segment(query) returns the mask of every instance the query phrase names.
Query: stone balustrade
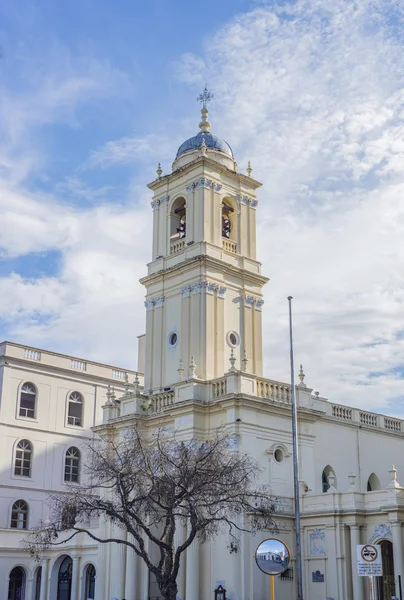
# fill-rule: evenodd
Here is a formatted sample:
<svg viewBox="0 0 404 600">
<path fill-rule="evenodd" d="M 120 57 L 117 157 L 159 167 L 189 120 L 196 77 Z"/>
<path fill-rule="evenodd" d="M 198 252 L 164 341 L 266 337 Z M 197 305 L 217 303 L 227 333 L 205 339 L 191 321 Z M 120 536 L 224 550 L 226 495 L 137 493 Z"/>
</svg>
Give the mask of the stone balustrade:
<svg viewBox="0 0 404 600">
<path fill-rule="evenodd" d="M 139 388 L 139 395 L 129 393 L 120 399 L 122 406 L 111 405 L 107 408 L 111 413 L 108 418 L 127 415 L 133 412 L 152 416 L 163 412 L 184 401 L 195 401 L 207 404 L 223 398 L 230 398 L 234 395 L 240 395 L 251 398 L 255 398 L 285 407 L 291 407 L 291 385 L 270 379 L 259 378 L 251 374 L 239 371 L 225 373 L 222 377 L 212 380 L 204 381 L 196 379 L 174 383 L 169 390 L 148 395 L 144 394 L 143 388 Z M 327 398 L 320 398 L 318 394 L 311 396 L 311 390 L 303 385 L 296 385 L 296 395 L 298 409 L 313 410 L 320 415 L 362 427 L 379 428 L 398 434 L 404 433 L 403 421 L 396 418 L 343 405 L 328 402 Z"/>
<path fill-rule="evenodd" d="M 170 248 L 170 254 L 174 254 L 184 249 L 185 247 L 185 239 L 180 239 L 171 243 Z"/>
<path fill-rule="evenodd" d="M 237 243 L 232 240 L 225 238 L 223 238 L 222 241 L 222 245 L 224 250 L 235 254 L 237 253 Z"/>
<path fill-rule="evenodd" d="M 336 419 L 342 420 L 370 427 L 377 427 L 389 430 L 390 431 L 400 433 L 404 431 L 403 422 L 402 420 L 376 413 L 369 412 L 358 409 L 336 404 L 326 404 L 327 411 L 326 412 Z"/>
<path fill-rule="evenodd" d="M 267 398 L 276 402 L 291 404 L 291 386 L 280 382 L 265 379 L 256 379 L 256 393 L 258 397 L 263 398 Z"/>
</svg>

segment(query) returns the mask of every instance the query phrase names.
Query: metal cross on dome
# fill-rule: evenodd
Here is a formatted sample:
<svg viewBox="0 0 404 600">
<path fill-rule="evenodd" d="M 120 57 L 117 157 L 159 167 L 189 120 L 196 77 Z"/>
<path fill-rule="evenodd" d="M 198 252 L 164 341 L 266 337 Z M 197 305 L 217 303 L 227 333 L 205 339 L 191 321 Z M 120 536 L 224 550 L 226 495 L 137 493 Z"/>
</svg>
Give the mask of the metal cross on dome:
<svg viewBox="0 0 404 600">
<path fill-rule="evenodd" d="M 202 103 L 202 107 L 206 109 L 206 106 L 214 97 L 213 93 L 209 91 L 205 83 L 205 87 L 203 93 L 200 94 L 197 98 L 198 101 Z"/>
</svg>

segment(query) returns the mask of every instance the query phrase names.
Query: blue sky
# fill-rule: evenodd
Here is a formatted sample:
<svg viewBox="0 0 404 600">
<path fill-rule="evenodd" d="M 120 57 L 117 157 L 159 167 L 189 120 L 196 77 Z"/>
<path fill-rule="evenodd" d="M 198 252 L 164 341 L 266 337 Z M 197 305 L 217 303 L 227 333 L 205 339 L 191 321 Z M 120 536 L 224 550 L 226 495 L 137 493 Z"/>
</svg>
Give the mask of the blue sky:
<svg viewBox="0 0 404 600">
<path fill-rule="evenodd" d="M 265 184 L 260 191 L 258 245 L 263 271 L 271 280 L 265 291 L 264 322 L 265 376 L 288 380 L 287 295 L 295 297 L 296 363 L 303 362 L 307 384 L 334 401 L 402 415 L 403 409 L 404 336 L 403 233 L 404 159 L 403 4 L 390 0 L 308 0 L 288 1 L 208 0 L 202 4 L 156 0 L 147 3 L 84 1 L 63 4 L 51 2 L 4 2 L 0 12 L 0 338 L 134 368 L 136 359 L 136 336 L 144 330 L 143 290 L 138 282 L 151 255 L 151 194 L 145 185 L 154 178 L 157 161 L 168 172 L 180 142 L 196 133 L 200 115 L 196 97 L 206 81 L 216 96 L 209 113 L 214 132 L 232 144 L 241 171 L 251 159 L 254 176 Z"/>
</svg>

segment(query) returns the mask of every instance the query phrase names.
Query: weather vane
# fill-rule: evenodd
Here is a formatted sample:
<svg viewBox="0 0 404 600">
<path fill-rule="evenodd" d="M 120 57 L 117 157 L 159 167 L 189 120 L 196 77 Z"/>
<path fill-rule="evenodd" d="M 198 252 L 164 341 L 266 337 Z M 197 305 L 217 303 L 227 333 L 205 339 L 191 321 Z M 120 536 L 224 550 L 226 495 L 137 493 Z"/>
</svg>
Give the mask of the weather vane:
<svg viewBox="0 0 404 600">
<path fill-rule="evenodd" d="M 205 83 L 205 87 L 203 93 L 200 94 L 197 98 L 198 101 L 202 103 L 202 107 L 206 109 L 206 106 L 214 97 L 213 93 L 210 92 Z"/>
</svg>

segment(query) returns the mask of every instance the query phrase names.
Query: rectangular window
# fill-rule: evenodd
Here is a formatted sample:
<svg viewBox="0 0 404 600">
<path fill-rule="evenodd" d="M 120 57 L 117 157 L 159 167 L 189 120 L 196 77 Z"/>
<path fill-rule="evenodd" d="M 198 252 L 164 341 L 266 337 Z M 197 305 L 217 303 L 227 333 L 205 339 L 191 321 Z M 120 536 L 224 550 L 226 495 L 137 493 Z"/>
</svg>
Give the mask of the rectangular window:
<svg viewBox="0 0 404 600">
<path fill-rule="evenodd" d="M 68 424 L 72 425 L 81 426 L 81 421 L 82 405 L 78 403 L 70 402 L 69 401 L 68 420 Z"/>
<path fill-rule="evenodd" d="M 35 404 L 36 396 L 31 393 L 22 392 L 21 394 L 20 405 L 19 416 L 33 418 L 35 417 Z"/>
</svg>

